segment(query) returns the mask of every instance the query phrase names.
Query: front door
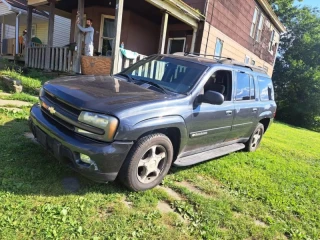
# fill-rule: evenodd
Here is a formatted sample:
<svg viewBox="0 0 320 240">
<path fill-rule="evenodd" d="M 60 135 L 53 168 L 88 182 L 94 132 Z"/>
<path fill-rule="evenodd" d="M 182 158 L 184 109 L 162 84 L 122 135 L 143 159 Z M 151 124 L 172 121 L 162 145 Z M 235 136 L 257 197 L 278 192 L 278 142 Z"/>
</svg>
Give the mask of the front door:
<svg viewBox="0 0 320 240">
<path fill-rule="evenodd" d="M 99 52 L 100 52 L 102 56 L 112 56 L 113 48 L 113 41 L 115 37 L 115 17 L 113 16 L 106 15 L 102 15 L 101 18 L 100 38 L 99 41 Z"/>
<path fill-rule="evenodd" d="M 228 136 L 228 140 L 243 139 L 250 137 L 254 127 L 257 122 L 258 109 L 256 99 L 256 89 L 255 82 L 253 76 L 248 73 L 243 72 L 239 71 L 240 72 L 236 72 L 236 92 L 234 101 L 235 105 L 235 115 L 232 127 L 232 130 Z"/>
<path fill-rule="evenodd" d="M 225 101 L 222 105 L 214 105 L 206 103 L 201 103 L 194 108 L 192 121 L 188 124 L 189 139 L 185 150 L 187 155 L 205 151 L 214 148 L 216 144 L 223 143 L 230 132 L 234 116 L 234 104 L 232 100 L 233 84 L 232 77 L 232 70 L 219 70 L 212 75 L 204 86 L 204 89 L 202 94 L 209 90 L 219 92 L 224 95 Z"/>
</svg>

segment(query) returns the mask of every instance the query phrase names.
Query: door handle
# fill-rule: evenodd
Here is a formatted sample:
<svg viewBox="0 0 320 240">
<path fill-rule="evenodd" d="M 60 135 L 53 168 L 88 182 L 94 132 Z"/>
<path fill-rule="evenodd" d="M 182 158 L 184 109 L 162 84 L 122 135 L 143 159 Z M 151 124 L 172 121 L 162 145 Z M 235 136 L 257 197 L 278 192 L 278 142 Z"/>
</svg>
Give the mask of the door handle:
<svg viewBox="0 0 320 240">
<path fill-rule="evenodd" d="M 226 111 L 226 115 L 232 115 L 233 111 Z"/>
<path fill-rule="evenodd" d="M 254 111 L 254 113 L 258 111 L 258 109 L 257 108 L 253 108 L 252 111 L 253 113 Z"/>
</svg>

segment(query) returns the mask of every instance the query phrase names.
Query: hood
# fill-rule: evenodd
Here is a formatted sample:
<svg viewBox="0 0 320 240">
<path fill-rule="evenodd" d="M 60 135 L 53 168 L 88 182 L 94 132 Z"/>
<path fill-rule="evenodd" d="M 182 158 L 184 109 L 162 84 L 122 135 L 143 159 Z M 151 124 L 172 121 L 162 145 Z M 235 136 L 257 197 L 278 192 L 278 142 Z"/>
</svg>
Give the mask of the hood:
<svg viewBox="0 0 320 240">
<path fill-rule="evenodd" d="M 71 77 L 66 77 L 51 81 L 50 81 L 44 85 L 44 89 L 60 99 L 79 109 L 104 113 L 111 113 L 115 111 L 161 100 L 169 100 L 172 96 L 155 91 L 120 79 L 116 77 L 104 76 L 73 76 Z"/>
</svg>

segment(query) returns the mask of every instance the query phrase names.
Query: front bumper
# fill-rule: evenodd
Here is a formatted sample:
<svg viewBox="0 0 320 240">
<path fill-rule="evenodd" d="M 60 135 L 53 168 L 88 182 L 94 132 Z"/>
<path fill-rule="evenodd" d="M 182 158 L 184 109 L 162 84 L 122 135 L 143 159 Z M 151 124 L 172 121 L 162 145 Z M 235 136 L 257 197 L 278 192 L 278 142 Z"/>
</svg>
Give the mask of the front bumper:
<svg viewBox="0 0 320 240">
<path fill-rule="evenodd" d="M 31 110 L 29 122 L 31 131 L 32 131 L 36 139 L 43 145 L 45 149 L 49 151 L 61 162 L 67 163 L 71 168 L 90 179 L 97 182 L 106 182 L 115 180 L 127 155 L 133 144 L 133 142 L 122 142 L 118 141 L 111 143 L 102 143 L 91 140 L 81 136 L 69 130 L 55 121 L 44 113 L 39 105 L 34 105 Z M 91 160 L 91 164 L 82 162 L 80 158 L 80 153 L 89 156 Z"/>
</svg>

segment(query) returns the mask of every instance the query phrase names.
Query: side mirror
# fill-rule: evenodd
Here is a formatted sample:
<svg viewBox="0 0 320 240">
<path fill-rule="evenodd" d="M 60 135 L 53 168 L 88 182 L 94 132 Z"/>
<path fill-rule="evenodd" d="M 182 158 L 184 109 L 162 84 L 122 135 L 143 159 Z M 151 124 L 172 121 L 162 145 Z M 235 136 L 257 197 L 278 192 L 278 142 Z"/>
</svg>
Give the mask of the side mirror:
<svg viewBox="0 0 320 240">
<path fill-rule="evenodd" d="M 224 96 L 220 93 L 214 91 L 210 91 L 210 89 L 208 92 L 207 90 L 203 96 L 202 102 L 208 103 L 214 105 L 219 105 L 223 104 L 224 100 Z"/>
</svg>

